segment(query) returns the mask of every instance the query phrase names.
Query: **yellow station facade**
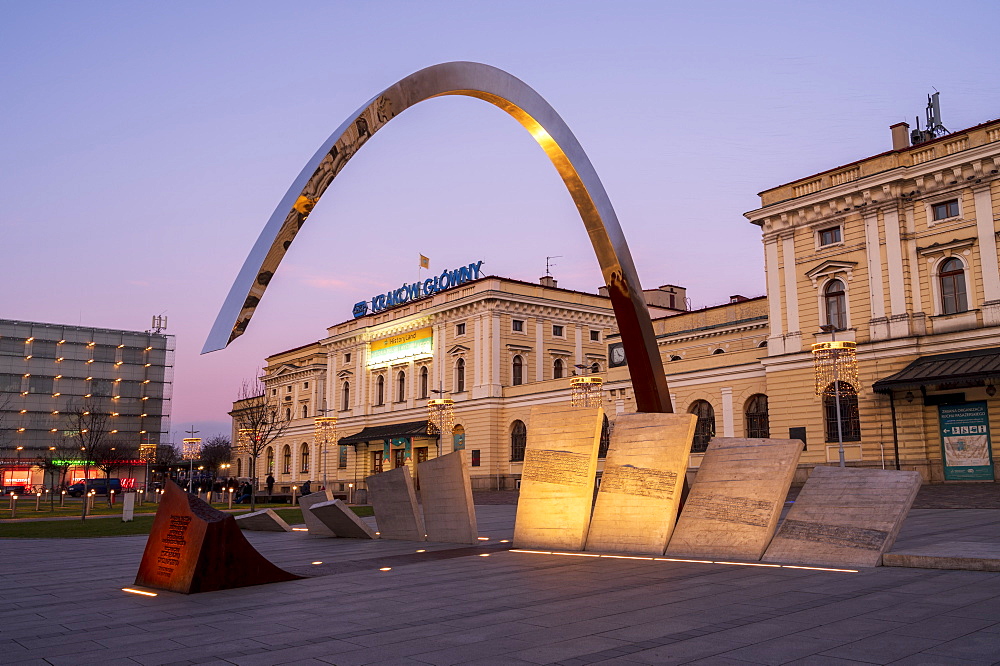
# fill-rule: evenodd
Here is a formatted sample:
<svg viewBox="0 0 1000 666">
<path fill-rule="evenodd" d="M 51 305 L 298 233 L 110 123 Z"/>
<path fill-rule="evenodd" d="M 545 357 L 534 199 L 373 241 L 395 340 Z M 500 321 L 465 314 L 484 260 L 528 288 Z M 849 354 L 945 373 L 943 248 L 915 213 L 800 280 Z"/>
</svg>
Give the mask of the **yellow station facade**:
<svg viewBox="0 0 1000 666">
<path fill-rule="evenodd" d="M 798 438 L 806 442 L 798 477 L 802 481 L 813 466 L 838 463 L 841 448 L 833 397 L 817 395 L 812 344 L 833 339 L 857 343 L 857 387 L 841 381 L 840 435 L 847 464 L 918 470 L 926 481 L 994 481 L 996 450 L 990 434 L 1000 427 L 995 381 L 1000 384 L 1000 275 L 997 246 L 1000 212 L 1000 120 L 910 146 L 907 126 L 892 127 L 893 150 L 761 192 L 761 207 L 745 215 L 762 230 L 767 297 L 733 296 L 727 304 L 689 312 L 683 288 L 669 285 L 646 292 L 675 410 L 699 414 L 691 469 L 712 436 Z M 608 297 L 561 289 L 547 276 L 538 284 L 479 274 L 475 263 L 463 275 L 456 269 L 450 282 L 393 292 L 355 312 L 355 318 L 329 328 L 322 340 L 268 357 L 265 372 L 266 397 L 290 423 L 280 438 L 268 445 L 258 462 L 259 478 L 271 473 L 280 489 L 310 481 L 342 492 L 363 488 L 366 475 L 462 449 L 476 489 L 516 488 L 531 405 L 561 402 L 570 410 L 570 378 L 586 374 L 604 379 L 603 402 L 610 432 L 616 415 L 636 409 Z M 454 428 L 441 436 L 427 434 L 428 400 L 439 397 L 454 399 Z M 315 416 L 337 417 L 336 440 L 323 441 L 316 436 Z M 249 474 L 245 454 L 236 463 L 238 476 Z"/>
</svg>

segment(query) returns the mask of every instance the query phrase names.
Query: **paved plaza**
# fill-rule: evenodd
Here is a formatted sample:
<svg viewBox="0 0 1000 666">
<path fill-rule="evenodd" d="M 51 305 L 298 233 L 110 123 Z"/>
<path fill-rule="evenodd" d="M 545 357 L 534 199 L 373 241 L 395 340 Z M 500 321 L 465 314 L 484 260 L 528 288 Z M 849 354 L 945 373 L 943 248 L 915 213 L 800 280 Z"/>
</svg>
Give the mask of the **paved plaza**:
<svg viewBox="0 0 1000 666">
<path fill-rule="evenodd" d="M 515 506 L 477 506 L 481 535 L 490 538 L 479 547 L 395 541 L 364 541 L 314 538 L 304 533 L 246 533 L 258 550 L 283 567 L 322 575 L 292 582 L 189 596 L 167 593 L 145 598 L 120 591 L 133 580 L 145 541 L 144 537 L 50 540 L 0 539 L 3 576 L 0 664 L 341 664 L 681 664 L 836 664 L 859 663 L 940 664 L 1000 664 L 1000 573 L 883 567 L 852 573 L 508 552 Z M 1000 511 L 993 509 L 914 509 L 895 550 L 943 540 L 1000 540 Z"/>
</svg>

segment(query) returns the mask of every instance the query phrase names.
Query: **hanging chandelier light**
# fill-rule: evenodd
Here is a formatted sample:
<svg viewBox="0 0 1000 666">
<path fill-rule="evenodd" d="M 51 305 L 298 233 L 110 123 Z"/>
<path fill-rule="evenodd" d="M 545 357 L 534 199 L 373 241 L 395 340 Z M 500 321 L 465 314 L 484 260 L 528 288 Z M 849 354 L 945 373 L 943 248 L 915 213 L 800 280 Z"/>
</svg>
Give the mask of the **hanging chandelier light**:
<svg viewBox="0 0 1000 666">
<path fill-rule="evenodd" d="M 239 454 L 246 454 L 251 452 L 250 449 L 251 434 L 252 430 L 248 428 L 240 428 L 238 431 L 237 441 L 235 449 L 235 452 Z"/>
<path fill-rule="evenodd" d="M 851 341 L 832 341 L 818 343 L 811 345 L 811 352 L 814 358 L 815 382 L 815 395 L 833 395 L 837 381 L 850 384 L 856 393 L 860 388 L 856 347 L 856 343 Z"/>
<path fill-rule="evenodd" d="M 592 376 L 580 376 L 572 378 L 570 382 L 571 392 L 571 405 L 574 407 L 599 407 L 603 406 L 603 378 Z"/>
<path fill-rule="evenodd" d="M 436 398 L 428 401 L 428 419 L 427 431 L 428 435 L 449 434 L 452 432 L 454 424 L 454 400 L 446 398 Z"/>
<path fill-rule="evenodd" d="M 325 446 L 331 442 L 336 441 L 337 435 L 337 425 L 338 421 L 337 417 L 331 417 L 323 416 L 314 418 L 314 443 Z"/>
</svg>

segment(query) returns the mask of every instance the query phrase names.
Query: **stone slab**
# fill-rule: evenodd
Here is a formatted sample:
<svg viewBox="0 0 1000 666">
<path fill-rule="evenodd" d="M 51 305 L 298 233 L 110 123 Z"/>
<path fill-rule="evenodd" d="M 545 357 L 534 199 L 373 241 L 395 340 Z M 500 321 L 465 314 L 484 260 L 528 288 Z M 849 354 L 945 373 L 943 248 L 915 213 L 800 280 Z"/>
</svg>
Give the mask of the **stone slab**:
<svg viewBox="0 0 1000 666">
<path fill-rule="evenodd" d="M 375 531 L 370 527 L 345 503 L 338 499 L 332 501 L 313 504 L 310 509 L 315 518 L 320 521 L 337 537 L 345 538 L 376 539 Z"/>
<path fill-rule="evenodd" d="M 454 543 L 477 543 L 478 533 L 469 470 L 465 462 L 465 450 L 459 450 L 421 463 L 416 467 L 421 484 L 420 492 L 426 534 L 428 541 Z"/>
<path fill-rule="evenodd" d="M 818 466 L 812 472 L 765 552 L 763 561 L 838 567 L 873 567 L 881 564 L 883 554 L 891 548 L 920 487 L 919 472 Z"/>
<path fill-rule="evenodd" d="M 697 418 L 690 414 L 635 413 L 618 415 L 615 422 L 590 525 L 586 547 L 588 551 L 628 553 L 659 555 L 663 553 L 675 524 Z"/>
<path fill-rule="evenodd" d="M 666 552 L 669 556 L 720 559 L 760 560 L 774 534 L 803 446 L 799 439 L 713 438 L 708 446 Z"/>
<path fill-rule="evenodd" d="M 232 515 L 217 510 L 167 480 L 135 579 L 137 585 L 189 594 L 293 580 L 301 577 L 278 568 L 253 548 L 241 531 Z"/>
<path fill-rule="evenodd" d="M 883 566 L 1000 572 L 1000 543 L 988 541 L 945 541 L 924 546 L 908 548 L 904 550 L 885 553 L 883 559 Z"/>
<path fill-rule="evenodd" d="M 542 548 L 580 551 L 585 545 L 591 517 L 598 451 L 604 414 L 601 408 L 572 407 L 566 402 L 532 407 L 529 418 L 526 446 L 514 532 L 514 545 L 519 548 Z"/>
<path fill-rule="evenodd" d="M 303 520 L 311 536 L 332 537 L 336 536 L 325 523 L 313 515 L 311 507 L 319 503 L 331 502 L 334 498 L 330 490 L 321 490 L 301 497 L 297 500 L 302 512 Z"/>
<path fill-rule="evenodd" d="M 286 532 L 291 531 L 291 527 L 279 516 L 271 509 L 262 510 L 236 516 L 235 519 L 241 530 Z"/>
<path fill-rule="evenodd" d="M 392 539 L 418 541 L 424 541 L 426 532 L 416 499 L 413 481 L 408 468 L 404 466 L 389 471 L 367 477 L 366 482 L 369 492 L 369 497 L 375 516 L 379 535 L 383 539 Z"/>
</svg>

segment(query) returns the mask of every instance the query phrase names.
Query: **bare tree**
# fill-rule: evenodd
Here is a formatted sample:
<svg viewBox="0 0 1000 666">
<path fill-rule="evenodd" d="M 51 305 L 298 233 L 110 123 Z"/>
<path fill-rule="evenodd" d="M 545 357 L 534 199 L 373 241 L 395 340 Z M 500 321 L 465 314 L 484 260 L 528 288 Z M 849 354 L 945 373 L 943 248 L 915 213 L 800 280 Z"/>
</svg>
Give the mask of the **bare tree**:
<svg viewBox="0 0 1000 666">
<path fill-rule="evenodd" d="M 255 500 L 257 484 L 257 459 L 269 445 L 282 436 L 289 423 L 289 419 L 283 416 L 277 404 L 268 400 L 262 378 L 258 376 L 253 380 L 244 380 L 239 392 L 232 414 L 240 430 L 240 438 L 237 444 L 239 452 L 249 454 L 249 475 L 252 480 L 253 490 L 251 494 L 251 511 L 255 511 Z"/>
<path fill-rule="evenodd" d="M 52 499 L 58 489 L 66 487 L 66 475 L 71 466 L 79 464 L 80 460 L 80 450 L 70 441 L 61 441 L 36 457 L 36 465 L 50 476 L 50 486 Z"/>
<path fill-rule="evenodd" d="M 105 444 L 111 437 L 111 412 L 97 400 L 91 399 L 66 412 L 69 427 L 85 468 L 85 477 L 89 478 L 90 466 L 94 464 Z M 81 518 L 85 520 L 87 513 L 87 499 L 85 493 Z"/>
<path fill-rule="evenodd" d="M 115 470 L 131 465 L 138 455 L 138 445 L 128 443 L 117 438 L 106 438 L 92 449 L 92 463 L 110 479 Z M 112 497 L 109 486 L 107 500 L 111 507 Z"/>
</svg>

